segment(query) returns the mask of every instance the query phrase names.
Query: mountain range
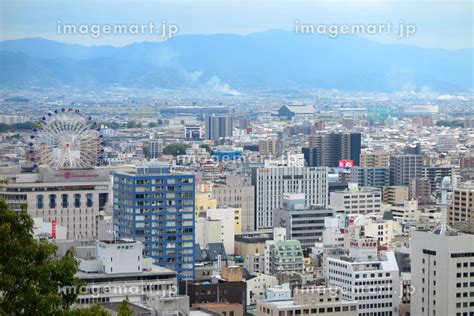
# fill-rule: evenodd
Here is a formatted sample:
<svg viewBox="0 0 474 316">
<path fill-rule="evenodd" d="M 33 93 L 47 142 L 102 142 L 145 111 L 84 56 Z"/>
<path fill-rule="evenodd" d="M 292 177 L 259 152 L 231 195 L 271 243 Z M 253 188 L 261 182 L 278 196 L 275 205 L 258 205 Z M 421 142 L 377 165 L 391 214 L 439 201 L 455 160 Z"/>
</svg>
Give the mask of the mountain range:
<svg viewBox="0 0 474 316">
<path fill-rule="evenodd" d="M 177 88 L 196 87 L 205 88 L 217 93 L 236 94 L 245 89 L 297 89 L 301 90 L 332 89 L 347 91 L 382 91 L 389 92 L 405 90 L 448 92 L 471 92 L 474 86 L 473 69 L 473 49 L 452 50 L 423 48 L 398 44 L 384 44 L 354 35 L 348 35 L 332 38 L 322 35 L 297 34 L 288 31 L 275 30 L 247 35 L 222 34 L 212 35 L 182 35 L 160 42 L 139 42 L 122 47 L 104 46 L 87 46 L 62 43 L 39 38 L 0 41 L 0 86 L 21 88 L 74 86 L 80 88 L 122 86 L 148 88 Z"/>
</svg>

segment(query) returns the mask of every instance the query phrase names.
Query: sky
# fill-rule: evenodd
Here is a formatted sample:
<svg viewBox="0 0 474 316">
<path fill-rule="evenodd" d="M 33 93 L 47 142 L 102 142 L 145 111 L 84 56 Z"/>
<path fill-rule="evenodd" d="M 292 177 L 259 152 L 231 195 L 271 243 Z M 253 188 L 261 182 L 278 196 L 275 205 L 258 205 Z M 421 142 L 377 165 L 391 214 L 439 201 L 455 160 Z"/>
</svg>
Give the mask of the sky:
<svg viewBox="0 0 474 316">
<path fill-rule="evenodd" d="M 144 1 L 104 0 L 100 1 L 82 0 L 0 0 L 0 40 L 41 37 L 62 42 L 90 45 L 104 45 L 123 46 L 134 42 L 149 41 L 159 41 L 165 38 L 154 34 L 109 34 L 93 37 L 89 34 L 58 34 L 58 25 L 70 24 L 83 25 L 149 24 L 151 22 L 158 26 L 176 26 L 179 34 L 213 34 L 230 33 L 242 35 L 276 29 L 294 30 L 297 23 L 320 25 L 385 24 L 389 22 L 395 26 L 399 26 L 401 20 L 405 24 L 415 25 L 416 32 L 408 38 L 384 33 L 360 35 L 373 40 L 386 43 L 399 43 L 431 48 L 442 48 L 451 50 L 474 47 L 473 32 L 473 1 L 458 1 L 444 0 L 428 1 L 350 0 L 329 0 L 325 1 L 313 0 L 304 1 L 292 0 L 214 0 L 210 1 L 188 0 Z"/>
</svg>

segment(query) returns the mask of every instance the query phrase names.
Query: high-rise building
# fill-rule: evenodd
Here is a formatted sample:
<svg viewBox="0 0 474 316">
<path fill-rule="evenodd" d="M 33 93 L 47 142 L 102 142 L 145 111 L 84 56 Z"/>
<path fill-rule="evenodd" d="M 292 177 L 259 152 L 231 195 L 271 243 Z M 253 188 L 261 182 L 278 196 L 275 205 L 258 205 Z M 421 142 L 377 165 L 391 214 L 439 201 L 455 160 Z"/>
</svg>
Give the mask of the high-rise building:
<svg viewBox="0 0 474 316">
<path fill-rule="evenodd" d="M 378 244 L 377 240 L 371 237 L 353 237 L 350 242 L 349 256 L 342 256 L 339 258 L 327 258 L 326 275 L 328 279 L 328 285 L 331 287 L 337 287 L 342 289 L 342 299 L 352 301 L 357 301 L 358 305 L 358 316 L 383 315 L 390 315 L 394 316 L 398 314 L 399 298 L 399 269 L 393 252 L 378 253 Z"/>
<path fill-rule="evenodd" d="M 327 176 L 328 170 L 324 167 L 268 167 L 263 168 L 254 168 L 252 174 L 252 183 L 255 188 L 255 223 L 256 229 L 267 228 L 273 227 L 273 211 L 282 207 L 282 198 L 284 193 L 304 193 L 306 198 L 305 206 L 326 206 L 327 202 L 328 183 Z"/>
<path fill-rule="evenodd" d="M 194 273 L 195 183 L 194 175 L 171 174 L 168 167 L 160 166 L 136 167 L 135 172 L 124 172 L 114 174 L 114 197 L 113 214 L 114 226 L 118 237 L 141 241 L 145 247 L 144 255 L 154 259 L 155 264 L 174 270 L 178 273 L 178 279 L 193 279 Z"/>
<path fill-rule="evenodd" d="M 208 140 L 218 140 L 228 138 L 233 136 L 233 118 L 229 116 L 208 116 L 205 118 L 206 138 Z"/>
<path fill-rule="evenodd" d="M 304 159 L 306 163 L 306 166 L 311 167 L 323 166 L 322 165 L 321 156 L 321 152 L 319 148 L 315 147 L 305 147 L 301 149 L 304 156 Z"/>
<path fill-rule="evenodd" d="M 149 153 L 149 158 L 154 159 L 159 158 L 163 151 L 163 140 L 161 139 L 151 139 L 148 141 Z"/>
<path fill-rule="evenodd" d="M 360 155 L 360 167 L 370 167 L 368 168 L 377 167 L 388 167 L 389 165 L 389 155 L 385 152 L 363 151 Z"/>
<path fill-rule="evenodd" d="M 412 231 L 410 246 L 411 250 L 411 283 L 415 290 L 411 296 L 411 315 L 423 316 L 440 315 L 449 315 L 458 316 L 474 314 L 474 284 L 473 280 L 474 274 L 474 235 L 459 233 L 448 228 L 444 232 L 439 228 L 432 232 Z"/>
<path fill-rule="evenodd" d="M 254 220 L 255 212 L 255 197 L 254 186 L 243 183 L 237 183 L 229 185 L 215 185 L 212 190 L 212 195 L 217 201 L 218 207 L 232 207 L 241 209 L 241 226 L 243 231 L 253 231 L 255 226 Z"/>
<path fill-rule="evenodd" d="M 403 151 L 405 155 L 421 155 L 421 145 L 420 143 L 417 143 L 413 144 L 407 144 L 404 149 Z"/>
<path fill-rule="evenodd" d="M 339 160 L 354 160 L 354 165 L 358 166 L 360 161 L 361 145 L 361 133 L 329 133 L 321 132 L 314 135 L 309 136 L 308 140 L 309 144 L 308 148 L 320 148 L 321 164 L 324 166 L 333 167 L 337 167 L 339 163 Z"/>
<path fill-rule="evenodd" d="M 424 166 L 422 169 L 422 177 L 423 179 L 427 179 L 430 181 L 431 187 L 431 192 L 435 192 L 437 188 L 441 187 L 442 182 L 445 177 L 452 177 L 453 173 L 453 167 L 451 166 Z"/>
<path fill-rule="evenodd" d="M 422 155 L 396 155 L 394 156 L 390 156 L 390 184 L 397 186 L 409 186 L 411 180 L 421 178 L 422 174 Z"/>
<path fill-rule="evenodd" d="M 282 150 L 280 143 L 277 139 L 267 139 L 263 140 L 259 140 L 259 154 L 264 157 L 270 157 L 274 156 L 276 157 L 280 155 Z"/>
<path fill-rule="evenodd" d="M 351 172 L 351 182 L 358 183 L 359 186 L 365 187 L 369 187 L 382 188 L 389 185 L 390 181 L 390 169 L 387 167 L 354 167 Z"/>
</svg>

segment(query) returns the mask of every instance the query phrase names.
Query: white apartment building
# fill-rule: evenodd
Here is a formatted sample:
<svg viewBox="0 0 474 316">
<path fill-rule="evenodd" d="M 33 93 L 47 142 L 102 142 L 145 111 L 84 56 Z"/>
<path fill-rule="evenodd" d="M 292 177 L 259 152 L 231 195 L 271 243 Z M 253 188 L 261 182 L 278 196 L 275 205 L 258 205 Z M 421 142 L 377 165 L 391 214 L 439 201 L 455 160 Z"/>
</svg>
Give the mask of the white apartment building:
<svg viewBox="0 0 474 316">
<path fill-rule="evenodd" d="M 252 174 L 252 183 L 255 188 L 255 213 L 256 229 L 267 228 L 273 227 L 273 211 L 282 208 L 282 198 L 284 193 L 304 193 L 306 198 L 304 207 L 317 206 L 325 207 L 327 203 L 328 182 L 327 178 L 328 170 L 326 167 L 272 167 L 270 168 L 254 168 Z"/>
<path fill-rule="evenodd" d="M 258 273 L 255 277 L 245 280 L 246 284 L 247 298 L 247 305 L 256 305 L 257 301 L 265 298 L 265 294 L 267 289 L 271 288 L 278 285 L 278 280 L 276 276 L 263 274 Z"/>
<path fill-rule="evenodd" d="M 371 316 L 376 315 L 393 316 L 398 315 L 399 297 L 399 271 L 395 257 L 393 252 L 378 253 L 377 247 L 378 243 L 376 239 L 370 237 L 366 238 L 352 238 L 349 250 L 349 256 L 343 256 L 339 258 L 327 258 L 326 275 L 328 279 L 328 285 L 332 287 L 337 287 L 342 290 L 342 299 L 358 302 L 358 316 Z"/>
<path fill-rule="evenodd" d="M 57 225 L 67 227 L 67 239 L 82 238 L 93 238 L 97 236 L 98 223 L 110 208 L 111 194 L 111 184 L 110 175 L 111 169 L 102 168 L 79 170 L 53 170 L 41 167 L 37 172 L 23 171 L 20 166 L 0 169 L 1 178 L 6 179 L 7 183 L 0 183 L 0 196 L 15 210 L 19 211 L 24 204 L 27 208 L 28 214 L 35 218 L 41 218 L 46 222 L 56 221 Z"/>
<path fill-rule="evenodd" d="M 220 221 L 221 225 L 221 241 L 224 245 L 226 253 L 229 254 L 234 254 L 235 248 L 235 243 L 234 239 L 236 231 L 236 215 L 235 213 L 236 209 L 232 208 L 227 208 L 223 209 L 210 209 L 206 210 L 206 219 L 213 221 Z M 210 234 L 210 232 L 205 232 L 205 234 Z"/>
<path fill-rule="evenodd" d="M 77 277 L 85 283 L 79 293 L 76 303 L 80 305 L 88 305 L 100 303 L 106 304 L 121 303 L 126 297 L 132 303 L 143 305 L 152 310 L 158 311 L 158 315 L 163 315 L 159 310 L 166 310 L 171 313 L 165 315 L 176 315 L 189 313 L 189 298 L 178 296 L 176 272 L 153 264 L 151 258 L 144 258 L 142 254 L 144 247 L 141 242 L 130 240 L 112 240 L 108 241 L 97 241 L 96 246 L 96 257 L 79 258 L 80 263 Z M 173 306 L 172 310 L 168 310 L 170 306 Z"/>
<path fill-rule="evenodd" d="M 339 210 L 344 210 L 344 213 L 349 214 L 363 214 L 381 212 L 382 193 L 380 189 L 365 187 L 358 187 L 357 184 L 351 184 L 349 190 L 330 192 L 330 207 Z"/>
<path fill-rule="evenodd" d="M 413 232 L 410 245 L 411 251 L 411 283 L 416 290 L 411 297 L 411 315 L 421 316 L 425 315 L 436 316 L 446 315 L 461 316 L 474 314 L 474 235 L 464 234 L 448 229 L 444 233 L 438 228 L 433 232 L 423 232 L 417 231 Z"/>
</svg>

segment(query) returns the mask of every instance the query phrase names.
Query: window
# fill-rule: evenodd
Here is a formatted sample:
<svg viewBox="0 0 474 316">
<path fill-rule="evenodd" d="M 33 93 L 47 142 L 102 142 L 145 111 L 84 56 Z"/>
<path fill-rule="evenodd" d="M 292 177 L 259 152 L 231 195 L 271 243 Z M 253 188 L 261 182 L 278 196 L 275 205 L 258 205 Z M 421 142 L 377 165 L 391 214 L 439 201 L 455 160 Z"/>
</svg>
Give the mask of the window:
<svg viewBox="0 0 474 316">
<path fill-rule="evenodd" d="M 74 207 L 76 208 L 80 208 L 81 206 L 81 194 L 74 194 Z"/>
<path fill-rule="evenodd" d="M 92 193 L 88 193 L 87 195 L 86 193 L 86 206 L 88 207 L 92 207 L 93 205 L 93 195 Z"/>
<path fill-rule="evenodd" d="M 54 194 L 50 194 L 49 197 L 49 207 L 52 208 L 56 208 L 56 195 Z"/>
<path fill-rule="evenodd" d="M 62 194 L 62 202 L 61 204 L 62 208 L 68 208 L 68 195 L 66 194 Z"/>
<path fill-rule="evenodd" d="M 42 209 L 44 206 L 44 196 L 42 195 L 37 195 L 37 207 L 38 209 Z"/>
</svg>

